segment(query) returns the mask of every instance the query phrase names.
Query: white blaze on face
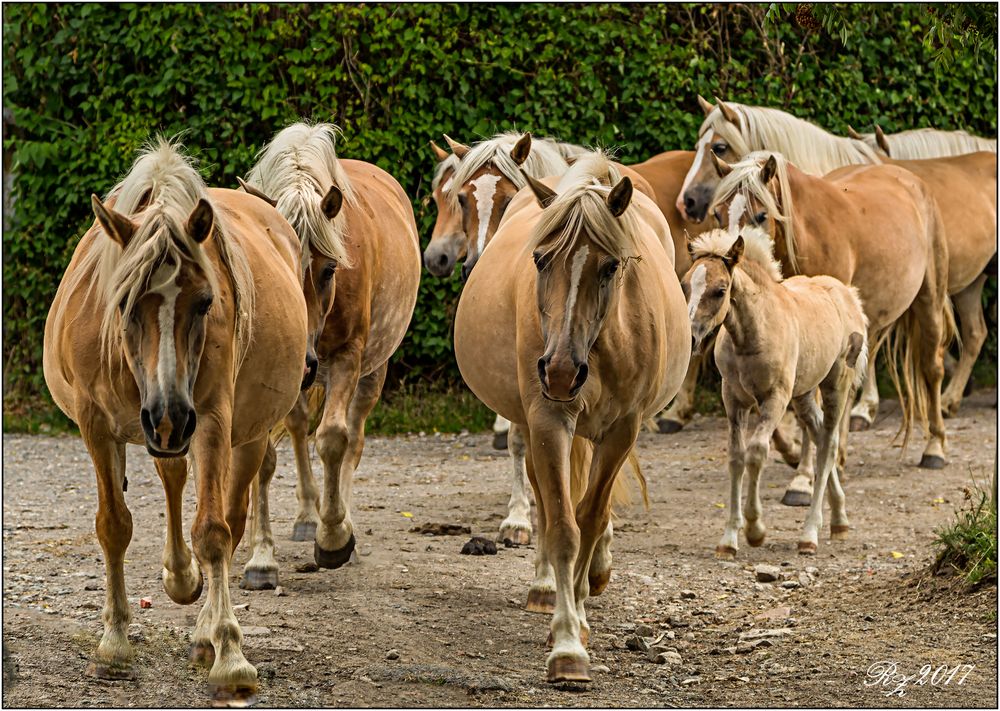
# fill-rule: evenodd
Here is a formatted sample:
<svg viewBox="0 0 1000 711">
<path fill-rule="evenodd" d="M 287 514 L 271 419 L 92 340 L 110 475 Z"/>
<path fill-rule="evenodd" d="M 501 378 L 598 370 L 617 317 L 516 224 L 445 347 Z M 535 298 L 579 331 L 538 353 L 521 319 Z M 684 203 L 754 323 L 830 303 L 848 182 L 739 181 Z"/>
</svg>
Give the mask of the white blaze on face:
<svg viewBox="0 0 1000 711">
<path fill-rule="evenodd" d="M 488 230 L 491 216 L 494 208 L 494 200 L 497 184 L 501 178 L 497 175 L 484 174 L 471 183 L 477 203 L 478 223 L 477 254 L 481 256 L 485 248 L 486 234 Z"/>
<path fill-rule="evenodd" d="M 451 175 L 441 188 L 442 193 L 447 193 L 451 186 L 453 182 L 453 175 Z"/>
<path fill-rule="evenodd" d="M 570 282 L 570 289 L 567 297 L 565 323 L 566 332 L 568 333 L 577 296 L 583 268 L 589 254 L 589 247 L 585 245 L 574 255 L 571 267 Z"/>
<path fill-rule="evenodd" d="M 181 288 L 175 282 L 180 269 L 173 265 L 162 264 L 157 270 L 151 280 L 152 286 L 149 291 L 162 297 L 162 302 L 159 309 L 158 316 L 160 338 L 157 368 L 157 380 L 162 394 L 168 393 L 168 383 L 176 377 L 176 351 L 174 333 L 176 300 Z"/>
<path fill-rule="evenodd" d="M 703 295 L 706 285 L 706 275 L 707 269 L 704 264 L 700 264 L 695 269 L 692 275 L 690 283 L 691 289 L 689 303 L 689 320 L 694 324 L 698 306 Z"/>
<path fill-rule="evenodd" d="M 742 194 L 737 193 L 733 199 L 728 209 L 729 229 L 730 234 L 737 234 L 740 227 L 739 221 L 746 210 L 747 202 L 746 197 Z"/>
<path fill-rule="evenodd" d="M 713 133 L 709 128 L 699 140 L 695 148 L 695 155 L 693 163 L 686 176 L 677 198 L 677 208 L 682 214 L 686 215 L 683 204 L 683 197 L 701 166 L 704 156 L 706 147 L 710 141 Z"/>
</svg>

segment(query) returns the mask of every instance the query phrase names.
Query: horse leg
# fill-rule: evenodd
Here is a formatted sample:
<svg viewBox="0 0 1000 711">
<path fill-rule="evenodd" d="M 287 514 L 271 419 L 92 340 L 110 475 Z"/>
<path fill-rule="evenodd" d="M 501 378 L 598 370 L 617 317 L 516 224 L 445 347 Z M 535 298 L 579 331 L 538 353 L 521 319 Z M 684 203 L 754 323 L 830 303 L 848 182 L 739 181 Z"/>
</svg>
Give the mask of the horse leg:
<svg viewBox="0 0 1000 711">
<path fill-rule="evenodd" d="M 695 410 L 695 393 L 698 379 L 705 357 L 704 352 L 700 355 L 692 354 L 688 370 L 682 383 L 681 387 L 670 406 L 655 418 L 660 434 L 671 434 L 679 431 L 690 422 Z"/>
<path fill-rule="evenodd" d="M 531 533 L 529 486 L 527 479 L 525 456 L 526 451 L 524 439 L 521 433 L 521 427 L 509 423 L 509 453 L 513 471 L 511 496 L 509 501 L 507 518 L 501 523 L 498 540 L 508 539 L 517 545 L 526 545 L 530 543 Z"/>
<path fill-rule="evenodd" d="M 961 341 L 961 348 L 958 362 L 941 399 L 943 414 L 950 417 L 957 414 L 962 397 L 976 361 L 986 339 L 987 331 L 982 306 L 982 292 L 986 277 L 985 272 L 963 290 L 952 297 L 955 310 L 959 318 Z"/>
<path fill-rule="evenodd" d="M 508 448 L 508 443 L 509 433 L 511 426 L 511 422 L 497 413 L 492 429 L 493 433 L 493 441 L 492 445 L 494 449 L 503 450 Z"/>
<path fill-rule="evenodd" d="M 318 530 L 314 552 L 317 565 L 327 568 L 338 568 L 348 562 L 356 544 L 350 512 L 353 475 L 363 453 L 365 421 L 380 397 L 387 369 L 387 362 L 373 372 L 359 380 L 356 373 L 346 375 L 345 384 L 354 383 L 346 413 L 342 409 L 336 394 L 341 391 L 332 384 L 328 388 L 327 407 L 317 435 L 317 442 L 326 472 L 326 480 L 320 526 Z"/>
<path fill-rule="evenodd" d="M 759 406 L 760 416 L 746 450 L 746 468 L 749 479 L 748 494 L 744 510 L 745 525 L 744 531 L 748 544 L 753 547 L 761 546 L 765 538 L 766 528 L 762 520 L 762 507 L 759 491 L 759 483 L 762 470 L 766 463 L 772 435 L 789 404 L 789 398 L 784 392 L 774 392 Z"/>
<path fill-rule="evenodd" d="M 530 421 L 531 434 L 529 441 L 540 501 L 546 518 L 545 535 L 546 556 L 553 566 L 555 581 L 555 608 L 550 627 L 553 641 L 553 648 L 547 659 L 547 680 L 551 683 L 566 681 L 590 681 L 589 656 L 580 641 L 581 626 L 576 607 L 574 581 L 574 566 L 580 550 L 580 531 L 577 525 L 572 501 L 569 468 L 572 433 L 563 422 L 551 422 L 544 411 Z"/>
<path fill-rule="evenodd" d="M 546 539 L 546 520 L 544 502 L 541 498 L 531 456 L 531 448 L 528 428 L 522 428 L 521 435 L 525 440 L 526 456 L 526 472 L 535 497 L 538 519 L 538 527 L 534 565 L 535 569 L 534 578 L 529 589 L 525 610 L 543 614 L 552 614 L 555 609 L 555 598 L 556 584 L 554 570 L 547 556 Z"/>
<path fill-rule="evenodd" d="M 305 541 L 314 540 L 319 519 L 318 506 L 319 494 L 312 471 L 310 457 L 308 439 L 308 396 L 302 392 L 284 421 L 285 427 L 289 433 L 295 456 L 297 477 L 296 493 L 298 504 L 298 511 L 293 526 L 291 541 Z"/>
<path fill-rule="evenodd" d="M 246 703 L 253 700 L 257 684 L 256 670 L 246 659 L 241 651 L 242 633 L 234 613 L 229 588 L 229 568 L 235 546 L 242 534 L 243 523 L 237 519 L 245 518 L 248 484 L 259 470 L 266 446 L 266 435 L 256 441 L 235 449 L 230 446 L 230 426 L 228 421 L 206 417 L 199 418 L 199 426 L 192 444 L 193 455 L 197 464 L 198 506 L 192 529 L 192 542 L 196 556 L 207 574 L 208 592 L 205 606 L 199 615 L 195 633 L 192 637 L 194 657 L 204 656 L 208 660 L 205 642 L 210 643 L 214 657 L 208 680 L 216 703 Z"/>
<path fill-rule="evenodd" d="M 811 495 L 815 470 L 815 438 L 797 416 L 796 420 L 802 430 L 802 439 L 800 459 L 794 477 L 788 485 L 781 501 L 784 506 L 809 506 L 811 502 Z M 773 439 L 777 447 L 779 426 L 776 430 Z"/>
<path fill-rule="evenodd" d="M 596 543 L 591 561 L 588 575 L 589 581 L 589 596 L 600 596 L 606 588 L 610 580 L 613 559 L 610 548 L 613 541 L 613 525 L 610 519 L 610 510 L 608 511 L 609 519 L 604 531 Z"/>
<path fill-rule="evenodd" d="M 126 632 L 132 616 L 125 591 L 124 557 L 132 536 L 132 518 L 124 499 L 123 490 L 125 471 L 125 446 L 114 440 L 100 415 L 81 417 L 81 433 L 95 467 L 98 495 L 98 510 L 96 518 L 96 532 L 104 554 L 106 577 L 106 597 L 103 613 L 104 631 L 93 660 L 88 666 L 87 673 L 98 678 L 116 680 L 135 678 L 133 667 L 134 653 Z"/>
<path fill-rule="evenodd" d="M 797 469 L 801 464 L 803 453 L 802 447 L 807 445 L 804 439 L 798 444 L 795 440 L 795 429 L 798 424 L 783 417 L 772 437 L 772 443 L 786 464 Z"/>
<path fill-rule="evenodd" d="M 269 504 L 269 489 L 276 467 L 276 452 L 273 444 L 268 437 L 265 453 L 258 473 L 252 484 L 253 515 L 251 521 L 251 534 L 252 556 L 245 566 L 240 587 L 245 589 L 256 590 L 275 589 L 278 584 L 278 565 L 274 555 L 274 539 L 270 523 Z"/>
<path fill-rule="evenodd" d="M 876 363 L 880 348 L 870 350 L 865 379 L 862 387 L 860 399 L 851 411 L 850 420 L 850 430 L 855 432 L 869 429 L 873 422 L 878 406 L 879 400 L 876 377 Z M 871 333 L 869 333 L 869 343 L 871 343 Z"/>
<path fill-rule="evenodd" d="M 738 549 L 739 532 L 744 526 L 742 510 L 742 484 L 745 467 L 746 446 L 744 440 L 750 410 L 737 403 L 724 382 L 722 392 L 729 426 L 728 464 L 730 476 L 730 492 L 729 517 L 722 537 L 715 551 L 716 557 L 722 559 L 735 559 Z"/>
<path fill-rule="evenodd" d="M 164 489 L 166 500 L 166 521 L 167 533 L 162 559 L 163 566 L 162 579 L 164 590 L 173 601 L 183 605 L 192 604 L 200 597 L 203 587 L 203 575 L 185 540 L 182 527 L 182 512 L 183 494 L 187 477 L 187 463 L 183 457 L 175 458 L 155 458 L 154 463 Z"/>
</svg>

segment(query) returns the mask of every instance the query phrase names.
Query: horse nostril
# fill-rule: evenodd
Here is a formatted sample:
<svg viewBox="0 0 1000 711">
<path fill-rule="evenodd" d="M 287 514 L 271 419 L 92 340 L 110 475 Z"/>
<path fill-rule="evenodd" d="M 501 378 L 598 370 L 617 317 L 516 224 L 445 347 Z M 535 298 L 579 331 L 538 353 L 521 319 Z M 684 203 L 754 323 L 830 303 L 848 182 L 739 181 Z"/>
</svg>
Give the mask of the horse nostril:
<svg viewBox="0 0 1000 711">
<path fill-rule="evenodd" d="M 182 435 L 182 442 L 188 441 L 193 435 L 196 427 L 197 417 L 193 408 L 188 410 L 187 418 Z"/>
<path fill-rule="evenodd" d="M 449 261 L 447 255 L 442 254 L 439 258 L 438 260 L 438 264 L 442 267 L 446 267 L 447 266 Z"/>
<path fill-rule="evenodd" d="M 547 382 L 546 373 L 547 362 L 546 358 L 543 357 L 538 359 L 537 365 L 539 376 L 540 382 L 544 385 L 542 386 L 547 386 Z"/>
<path fill-rule="evenodd" d="M 151 413 L 147 408 L 142 408 L 140 414 L 140 419 L 142 428 L 147 435 L 147 436 L 152 437 L 154 430 Z"/>
<path fill-rule="evenodd" d="M 694 211 L 695 207 L 695 199 L 689 196 L 686 196 L 684 200 L 684 205 L 686 210 L 690 215 Z"/>
<path fill-rule="evenodd" d="M 464 284 L 467 280 L 471 271 L 471 267 L 466 262 L 462 267 L 461 274 L 461 279 Z"/>
<path fill-rule="evenodd" d="M 589 373 L 589 366 L 585 363 L 580 365 L 575 378 L 573 386 L 573 391 L 575 391 L 582 387 L 586 381 Z"/>
</svg>

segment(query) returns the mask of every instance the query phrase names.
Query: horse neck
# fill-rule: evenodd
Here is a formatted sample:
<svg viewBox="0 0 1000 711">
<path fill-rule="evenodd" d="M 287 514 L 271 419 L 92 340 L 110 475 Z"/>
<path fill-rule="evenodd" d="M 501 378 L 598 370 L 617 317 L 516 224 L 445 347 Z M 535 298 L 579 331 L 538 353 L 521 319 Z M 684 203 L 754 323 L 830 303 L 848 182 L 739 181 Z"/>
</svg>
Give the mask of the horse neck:
<svg viewBox="0 0 1000 711">
<path fill-rule="evenodd" d="M 774 285 L 764 272 L 762 267 L 752 263 L 745 263 L 736 267 L 733 272 L 733 278 L 730 290 L 730 304 L 723 323 L 737 350 L 759 350 L 758 345 L 765 339 L 768 323 L 766 304 L 770 299 Z"/>
</svg>

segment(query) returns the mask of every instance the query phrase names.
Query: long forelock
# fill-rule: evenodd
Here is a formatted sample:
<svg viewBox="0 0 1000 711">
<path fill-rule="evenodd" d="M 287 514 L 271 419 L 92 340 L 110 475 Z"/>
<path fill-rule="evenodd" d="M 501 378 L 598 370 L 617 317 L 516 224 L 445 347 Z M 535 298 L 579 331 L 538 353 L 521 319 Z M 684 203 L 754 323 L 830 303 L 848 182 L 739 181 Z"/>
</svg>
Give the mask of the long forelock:
<svg viewBox="0 0 1000 711">
<path fill-rule="evenodd" d="M 510 156 L 510 151 L 523 134 L 508 131 L 476 144 L 470 150 L 461 160 L 452 181 L 452 187 L 446 195 L 454 209 L 458 209 L 458 188 L 469 182 L 475 174 L 485 167 L 492 165 L 501 175 L 510 180 L 518 191 L 527 184 L 522 171 L 535 178 L 560 175 L 566 172 L 569 166 L 555 142 L 542 139 L 532 140 L 531 149 L 525 162 L 520 167 Z"/>
<path fill-rule="evenodd" d="M 715 131 L 729 143 L 737 154 L 745 156 L 752 152 L 764 150 L 779 152 L 804 172 L 815 175 L 823 175 L 841 167 L 858 164 L 877 164 L 883 162 L 877 153 L 863 141 L 837 136 L 810 122 L 777 109 L 726 102 L 740 117 L 740 127 L 728 122 L 717 105 L 706 117 L 699 131 L 700 136 L 710 129 Z"/>
<path fill-rule="evenodd" d="M 456 171 L 460 162 L 459 157 L 452 152 L 445 160 L 438 163 L 435 169 L 431 184 L 431 192 L 435 191 L 440 186 L 444 176 L 450 170 Z"/>
<path fill-rule="evenodd" d="M 742 236 L 744 241 L 743 261 L 753 262 L 762 267 L 766 274 L 776 282 L 781 282 L 783 278 L 780 265 L 773 256 L 773 244 L 769 235 L 760 228 L 749 226 L 740 230 L 738 234 L 725 229 L 715 229 L 697 236 L 691 243 L 690 250 L 693 261 L 708 256 L 726 257 L 738 235 Z"/>
<path fill-rule="evenodd" d="M 607 199 L 613 185 L 621 179 L 620 173 L 602 152 L 593 152 L 577 161 L 561 179 L 558 186 L 556 199 L 542 211 L 529 241 L 529 250 L 538 249 L 544 244 L 544 253 L 554 256 L 570 249 L 585 235 L 602 250 L 622 261 L 640 257 L 640 225 L 634 209 L 627 208 L 621 216 L 615 217 L 608 208 Z"/>
<path fill-rule="evenodd" d="M 310 124 L 299 122 L 285 128 L 259 153 L 257 163 L 247 176 L 247 181 L 278 202 L 276 208 L 296 231 L 302 246 L 302 269 L 306 267 L 308 257 L 312 249 L 346 267 L 352 266 L 345 242 L 346 216 L 343 211 L 330 221 L 321 210 L 322 199 L 333 184 L 342 191 L 345 205 L 357 206 L 357 195 L 336 154 L 335 141 L 340 132 L 336 126 L 326 123 Z"/>
</svg>

